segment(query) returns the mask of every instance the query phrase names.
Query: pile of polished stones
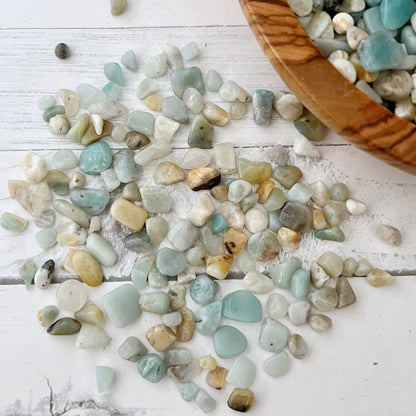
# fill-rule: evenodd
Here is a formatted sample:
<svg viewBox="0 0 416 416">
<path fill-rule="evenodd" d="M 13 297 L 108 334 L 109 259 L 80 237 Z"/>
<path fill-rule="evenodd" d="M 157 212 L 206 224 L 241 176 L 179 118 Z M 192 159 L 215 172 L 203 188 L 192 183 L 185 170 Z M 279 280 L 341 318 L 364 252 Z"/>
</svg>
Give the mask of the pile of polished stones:
<svg viewBox="0 0 416 416">
<path fill-rule="evenodd" d="M 388 108 L 401 118 L 414 122 L 416 114 L 416 77 L 413 72 L 416 66 L 416 2 L 412 0 L 287 0 L 289 4 L 308 34 L 316 45 L 338 71 L 347 79 L 376 102 Z"/>
<path fill-rule="evenodd" d="M 78 158 L 71 149 L 58 150 L 54 155 L 52 170 L 43 157 L 30 152 L 18 159 L 24 180 L 9 180 L 10 196 L 26 209 L 40 229 L 35 235 L 39 246 L 48 250 L 57 244 L 68 250 L 61 267 L 72 275 L 56 288 L 56 305 L 49 305 L 38 311 L 38 319 L 51 335 L 77 335 L 76 348 L 105 348 L 111 340 L 101 325 L 105 315 L 116 328 L 123 328 L 138 320 L 142 312 L 160 315 L 160 322 L 145 333 L 148 346 L 136 337 L 129 337 L 117 348 L 121 359 L 136 362 L 139 374 L 149 382 L 158 383 L 166 374 L 179 383 L 179 391 L 184 400 L 193 401 L 206 413 L 215 408 L 215 401 L 208 392 L 193 381 L 202 370 L 207 371 L 206 382 L 212 388 L 221 389 L 226 382 L 235 387 L 228 399 L 229 408 L 247 412 L 255 397 L 249 388 L 255 378 L 256 366 L 244 353 L 248 344 L 245 335 L 234 326 L 221 324 L 222 317 L 235 322 L 261 323 L 258 346 L 272 355 L 263 363 L 263 371 L 272 377 L 282 377 L 289 370 L 289 354 L 300 360 L 307 354 L 307 346 L 301 335 L 290 332 L 279 320 L 287 315 L 292 324 L 299 326 L 307 323 L 317 332 L 327 331 L 333 323 L 324 313 L 353 304 L 357 298 L 347 278 L 364 275 L 372 286 L 383 286 L 393 282 L 394 276 L 372 266 L 366 259 L 343 259 L 332 251 L 325 252 L 307 269 L 297 257 L 289 256 L 282 263 L 269 265 L 266 273 L 258 272 L 260 264 L 277 258 L 279 252 L 292 253 L 298 249 L 303 235 L 313 233 L 319 239 L 343 242 L 345 237 L 340 225 L 348 215 L 360 215 L 366 211 L 365 204 L 352 198 L 346 184 L 336 182 L 329 187 L 321 180 L 310 184 L 300 183 L 304 173 L 289 162 L 288 150 L 277 144 L 269 151 L 270 161 L 258 161 L 236 157 L 232 143 L 215 143 L 213 130 L 245 115 L 250 100 L 256 124 L 267 125 L 273 108 L 285 119 L 293 121 L 302 134 L 293 151 L 308 157 L 319 156 L 311 140 L 322 139 L 322 125 L 290 94 L 257 89 L 251 95 L 232 80 L 223 82 L 219 73 L 211 69 L 204 78 L 199 67 L 183 65 L 198 55 L 198 49 L 192 41 L 181 49 L 166 44 L 162 53 L 150 58 L 142 69 L 146 77 L 137 88 L 137 96 L 153 112 L 137 111 L 127 114 L 127 109 L 117 101 L 120 90 L 125 84 L 122 67 L 115 62 L 105 64 L 104 72 L 109 81 L 101 90 L 89 84 L 80 84 L 76 91 L 60 90 L 62 105 L 55 105 L 55 97 L 45 95 L 37 102 L 51 131 L 85 147 Z M 139 253 L 131 271 L 131 282 L 122 284 L 102 297 L 102 310 L 88 298 L 87 287 L 102 284 L 105 268 L 115 265 L 120 255 L 112 246 L 116 243 L 100 235 L 102 214 L 109 212 L 105 219 L 122 225 L 124 249 Z M 34 283 L 38 289 L 46 289 L 52 281 L 55 263 L 51 258 L 38 269 L 32 260 L 26 261 L 18 270 L 28 289 Z M 214 353 L 220 358 L 236 358 L 229 369 L 220 366 L 212 355 L 195 359 L 190 350 L 179 345 L 191 340 L 195 335 L 212 336 Z M 163 216 L 171 211 L 175 195 L 175 185 L 186 181 L 189 192 L 198 194 L 196 202 L 174 222 L 169 223 Z M 189 132 L 189 149 L 179 164 L 170 161 L 173 135 L 188 121 L 190 113 L 193 117 Z M 234 269 L 244 274 L 242 288 L 218 300 L 219 281 L 225 279 Z M 4 213 L 0 221 L 2 228 L 22 233 L 28 221 L 11 213 Z M 113 368 L 105 366 L 96 366 L 97 387 L 100 392 L 107 390 L 113 379 Z M 400 245 L 400 231 L 382 223 L 377 229 L 378 236 L 389 244 Z M 162 97 L 156 79 L 166 74 L 167 68 L 174 95 Z M 264 309 L 256 294 L 273 292 L 275 287 L 288 290 L 297 300 L 291 303 L 280 293 L 270 293 Z M 228 111 L 203 99 L 206 88 L 231 104 Z M 154 166 L 154 186 L 138 186 L 143 170 Z M 135 53 L 129 50 L 120 61 L 129 70 L 138 71 Z M 114 154 L 103 137 L 109 137 L 128 146 Z M 102 185 L 94 188 L 83 187 L 88 178 L 100 178 Z M 201 306 L 194 311 L 186 306 L 186 293 L 189 289 L 190 298 Z M 55 211 L 65 220 L 59 227 L 55 226 Z M 59 308 L 74 315 L 58 319 Z M 71 124 L 67 118 L 77 116 L 80 108 L 86 110 Z M 125 116 L 124 124 L 108 120 Z M 177 281 L 169 285 L 168 280 L 175 277 Z"/>
</svg>

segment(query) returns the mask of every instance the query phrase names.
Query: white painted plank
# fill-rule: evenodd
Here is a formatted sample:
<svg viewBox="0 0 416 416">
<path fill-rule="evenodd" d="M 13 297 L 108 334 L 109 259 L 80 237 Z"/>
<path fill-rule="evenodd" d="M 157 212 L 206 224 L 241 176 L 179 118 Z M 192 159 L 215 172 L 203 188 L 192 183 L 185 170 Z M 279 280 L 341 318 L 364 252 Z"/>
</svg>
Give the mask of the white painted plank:
<svg viewBox="0 0 416 416">
<path fill-rule="evenodd" d="M 416 287 L 413 277 L 401 277 L 391 286 L 377 289 L 370 287 L 364 279 L 352 279 L 351 283 L 357 295 L 357 303 L 348 308 L 327 313 L 333 321 L 333 328 L 326 333 L 316 334 L 307 326 L 298 327 L 292 326 L 286 317 L 281 320 L 292 332 L 302 334 L 308 345 L 308 353 L 304 360 L 297 360 L 290 356 L 290 371 L 279 380 L 268 377 L 261 368 L 263 361 L 271 355 L 256 346 L 261 324 L 241 324 L 222 319 L 221 324 L 235 325 L 247 336 L 249 343 L 246 355 L 257 364 L 257 374 L 251 389 L 255 395 L 255 402 L 250 413 L 258 415 L 268 415 L 273 407 L 279 414 L 301 416 L 307 411 L 312 414 L 344 416 L 381 415 L 407 416 L 414 405 L 413 388 L 416 382 L 416 366 L 412 358 L 416 341 L 414 326 Z M 127 336 L 138 336 L 152 351 L 143 334 L 151 326 L 161 322 L 159 317 L 146 313 L 135 323 L 123 329 L 116 329 L 106 320 L 104 327 L 112 339 L 106 350 L 79 351 L 74 347 L 76 336 L 54 337 L 45 333 L 36 320 L 36 311 L 45 305 L 54 303 L 55 286 L 41 292 L 34 290 L 27 292 L 22 286 L 0 287 L 0 307 L 2 318 L 0 325 L 0 350 L 3 366 L 0 376 L 0 411 L 2 415 L 27 414 L 38 416 L 49 414 L 49 382 L 52 389 L 53 410 L 56 414 L 72 404 L 76 408 L 66 414 L 84 416 L 94 414 L 92 409 L 78 409 L 75 402 L 94 405 L 91 400 L 103 407 L 100 415 L 110 414 L 103 410 L 112 408 L 115 414 L 173 416 L 202 414 L 194 403 L 189 404 L 183 401 L 177 391 L 177 385 L 167 377 L 158 385 L 149 384 L 138 374 L 134 363 L 123 361 L 115 354 L 118 347 Z M 217 400 L 217 409 L 210 414 L 214 416 L 235 414 L 225 405 L 233 386 L 227 384 L 222 391 L 216 391 L 205 384 L 205 374 L 201 373 L 195 381 Z M 115 382 L 108 393 L 100 395 L 96 392 L 94 369 L 96 365 L 109 365 L 115 369 Z M 215 355 L 211 338 L 196 334 L 191 343 L 179 345 L 189 347 L 196 358 L 207 353 Z M 101 306 L 101 296 L 118 285 L 114 283 L 88 289 L 90 298 Z M 226 281 L 221 284 L 220 297 L 241 287 L 241 282 Z M 229 369 L 233 359 L 219 359 L 219 364 Z M 197 307 L 188 296 L 188 306 L 193 310 Z M 263 304 L 268 295 L 259 295 Z"/>
</svg>

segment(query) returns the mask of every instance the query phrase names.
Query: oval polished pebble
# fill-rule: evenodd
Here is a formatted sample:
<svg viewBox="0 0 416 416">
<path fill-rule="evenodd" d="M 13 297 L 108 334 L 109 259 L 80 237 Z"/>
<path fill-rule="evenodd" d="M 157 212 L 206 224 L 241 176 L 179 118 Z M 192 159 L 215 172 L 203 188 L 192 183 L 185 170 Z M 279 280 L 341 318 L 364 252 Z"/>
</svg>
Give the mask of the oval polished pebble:
<svg viewBox="0 0 416 416">
<path fill-rule="evenodd" d="M 57 212 L 73 221 L 78 224 L 82 227 L 87 228 L 89 227 L 89 219 L 87 214 L 85 211 L 62 199 L 57 199 L 53 201 L 53 206 Z"/>
<path fill-rule="evenodd" d="M 328 317 L 324 315 L 320 314 L 310 314 L 308 318 L 308 322 L 311 328 L 318 333 L 323 332 L 331 328 L 332 326 L 332 320 Z"/>
<path fill-rule="evenodd" d="M 156 255 L 156 266 L 159 271 L 164 274 L 168 276 L 175 276 L 182 272 L 186 266 L 186 260 L 185 256 L 182 252 L 165 247 L 159 249 Z"/>
<path fill-rule="evenodd" d="M 245 356 L 238 356 L 234 361 L 227 375 L 226 380 L 227 382 L 236 387 L 244 389 L 250 387 L 254 380 L 256 373 L 256 367 L 253 361 Z"/>
<path fill-rule="evenodd" d="M 99 141 L 91 144 L 86 147 L 82 152 L 79 159 L 79 166 L 82 172 L 86 174 L 93 175 L 97 175 L 110 167 L 113 158 L 111 150 L 109 146 L 106 142 Z"/>
<path fill-rule="evenodd" d="M 225 325 L 218 328 L 215 332 L 213 336 L 213 342 L 216 354 L 221 358 L 231 358 L 241 354 L 246 350 L 247 346 L 247 340 L 244 334 L 237 329 L 231 326 Z"/>
<path fill-rule="evenodd" d="M 287 345 L 290 352 L 295 358 L 299 359 L 303 359 L 305 356 L 307 351 L 307 347 L 305 342 L 302 336 L 298 334 L 291 334 L 288 341 Z"/>
<path fill-rule="evenodd" d="M 37 312 L 37 318 L 42 326 L 45 327 L 49 327 L 55 320 L 59 313 L 59 309 L 54 305 L 49 305 L 44 307 Z"/>
<path fill-rule="evenodd" d="M 249 291 L 245 290 L 239 290 L 226 295 L 223 299 L 222 315 L 229 319 L 240 322 L 260 322 L 262 318 L 262 306 L 258 298 Z"/>
<path fill-rule="evenodd" d="M 134 231 L 140 231 L 143 227 L 148 216 L 148 214 L 146 210 L 133 203 L 122 198 L 119 198 L 114 201 L 111 207 L 110 212 L 113 217 L 122 224 Z"/>
<path fill-rule="evenodd" d="M 116 263 L 117 259 L 117 254 L 110 242 L 105 239 L 100 235 L 96 233 L 91 233 L 87 238 L 86 243 L 86 247 L 91 254 L 99 261 L 99 263 L 106 267 L 111 267 Z"/>
<path fill-rule="evenodd" d="M 137 365 L 138 371 L 143 378 L 152 383 L 157 383 L 161 381 L 166 374 L 166 368 L 164 363 L 161 357 L 157 354 L 153 353 L 149 353 L 140 358 Z"/>
<path fill-rule="evenodd" d="M 272 356 L 265 360 L 263 364 L 263 368 L 266 374 L 272 377 L 280 377 L 286 374 L 289 369 L 289 358 L 288 354 L 284 351 L 279 353 Z"/>
<path fill-rule="evenodd" d="M 48 327 L 47 333 L 51 335 L 73 335 L 79 332 L 81 328 L 81 323 L 75 319 L 69 317 L 61 318 Z"/>
<path fill-rule="evenodd" d="M 291 281 L 291 291 L 293 295 L 297 298 L 302 298 L 307 296 L 309 292 L 310 288 L 310 271 L 303 269 L 298 269 L 293 275 Z"/>
<path fill-rule="evenodd" d="M 280 322 L 267 318 L 265 318 L 262 323 L 262 324 L 258 341 L 258 346 L 264 350 L 276 353 L 283 351 L 286 345 L 289 338 L 290 333 L 288 328 Z"/>
<path fill-rule="evenodd" d="M 219 284 L 208 276 L 204 274 L 199 274 L 190 284 L 190 294 L 192 299 L 197 303 L 201 305 L 205 305 L 212 301 L 215 297 L 219 290 Z"/>
<path fill-rule="evenodd" d="M 70 312 L 75 312 L 81 309 L 85 304 L 87 300 L 88 295 L 86 287 L 80 282 L 73 279 L 69 279 L 59 285 L 58 286 L 56 292 L 56 300 L 57 304 L 60 308 Z"/>
<path fill-rule="evenodd" d="M 88 252 L 83 250 L 78 250 L 74 255 L 72 260 L 74 269 L 79 276 L 83 282 L 90 286 L 96 287 L 102 283 L 103 276 L 103 272 L 101 266 L 94 256 Z"/>
</svg>

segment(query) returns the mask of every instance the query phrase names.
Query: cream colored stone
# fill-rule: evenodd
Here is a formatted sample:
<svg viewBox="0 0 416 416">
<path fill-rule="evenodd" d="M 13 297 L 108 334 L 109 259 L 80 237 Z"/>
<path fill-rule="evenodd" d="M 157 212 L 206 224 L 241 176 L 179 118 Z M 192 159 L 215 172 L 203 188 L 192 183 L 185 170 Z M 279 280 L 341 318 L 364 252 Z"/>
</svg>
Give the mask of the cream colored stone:
<svg viewBox="0 0 416 416">
<path fill-rule="evenodd" d="M 103 272 L 101 266 L 97 260 L 88 252 L 83 250 L 79 250 L 74 253 L 72 260 L 74 268 L 76 272 L 83 282 L 90 286 L 96 287 L 102 283 L 103 276 Z"/>
<path fill-rule="evenodd" d="M 200 196 L 191 210 L 188 215 L 188 218 L 191 223 L 196 226 L 199 227 L 203 226 L 214 214 L 215 208 L 208 194 L 204 192 L 204 194 Z"/>
<path fill-rule="evenodd" d="M 122 224 L 134 231 L 140 231 L 143 227 L 148 216 L 147 211 L 131 202 L 128 201 L 122 198 L 119 198 L 113 202 L 111 207 L 110 212 L 114 219 L 118 221 Z"/>
<path fill-rule="evenodd" d="M 186 177 L 184 170 L 176 164 L 172 162 L 161 162 L 157 167 L 155 171 L 154 176 L 155 183 L 165 185 L 169 185 L 183 181 Z"/>
<path fill-rule="evenodd" d="M 170 328 L 163 324 L 159 324 L 149 329 L 146 333 L 146 337 L 148 341 L 157 351 L 162 352 L 168 349 L 176 340 L 176 336 L 174 332 Z"/>
</svg>

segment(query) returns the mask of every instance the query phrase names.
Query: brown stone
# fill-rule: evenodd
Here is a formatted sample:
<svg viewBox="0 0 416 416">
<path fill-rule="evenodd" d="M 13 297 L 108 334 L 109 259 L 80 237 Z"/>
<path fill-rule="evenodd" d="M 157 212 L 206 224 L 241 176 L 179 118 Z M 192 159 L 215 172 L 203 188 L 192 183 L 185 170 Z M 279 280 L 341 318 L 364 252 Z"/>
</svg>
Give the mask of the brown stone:
<svg viewBox="0 0 416 416">
<path fill-rule="evenodd" d="M 233 256 L 230 254 L 224 254 L 220 255 L 207 258 L 206 261 L 207 273 L 211 276 L 221 280 L 226 278 L 231 268 L 233 261 Z"/>
<path fill-rule="evenodd" d="M 285 227 L 281 227 L 278 231 L 277 234 L 277 238 L 284 251 L 289 252 L 293 252 L 297 250 L 301 238 L 301 234 L 294 230 L 290 228 Z"/>
<path fill-rule="evenodd" d="M 195 324 L 195 318 L 192 310 L 186 307 L 182 307 L 180 311 L 182 316 L 182 321 L 177 327 L 176 332 L 177 342 L 187 342 L 191 340 L 193 336 L 194 332 Z"/>
<path fill-rule="evenodd" d="M 274 181 L 268 180 L 260 184 L 256 191 L 259 195 L 258 203 L 262 204 L 267 200 L 271 193 L 275 185 Z"/>
<path fill-rule="evenodd" d="M 208 167 L 203 167 L 201 168 L 195 168 L 190 170 L 188 177 L 188 185 L 193 191 L 197 191 L 206 189 L 210 189 L 219 184 L 221 180 L 221 176 L 220 172 L 216 169 Z"/>
<path fill-rule="evenodd" d="M 217 185 L 210 190 L 211 195 L 218 201 L 220 202 L 224 202 L 228 201 L 228 188 L 223 185 Z"/>
<path fill-rule="evenodd" d="M 228 371 L 226 368 L 219 366 L 218 365 L 215 369 L 211 370 L 207 373 L 206 380 L 206 381 L 209 386 L 214 388 L 220 391 L 225 384 Z"/>
<path fill-rule="evenodd" d="M 99 140 L 104 137 L 109 136 L 111 135 L 113 127 L 112 123 L 106 120 L 104 120 L 102 133 L 101 134 L 97 134 L 94 127 L 93 123 L 90 123 L 86 131 L 81 140 L 81 143 L 85 146 L 86 146 Z"/>
<path fill-rule="evenodd" d="M 247 235 L 242 231 L 234 228 L 230 228 L 226 233 L 223 240 L 226 250 L 231 254 L 236 255 L 240 253 L 242 249 L 246 246 L 248 239 Z"/>
<path fill-rule="evenodd" d="M 141 133 L 135 131 L 131 131 L 126 134 L 125 139 L 126 144 L 128 148 L 132 150 L 136 150 L 140 148 L 145 146 L 150 143 L 150 139 L 145 135 Z"/>
<path fill-rule="evenodd" d="M 146 333 L 146 337 L 148 341 L 158 352 L 162 352 L 168 349 L 176 340 L 176 336 L 174 332 L 170 328 L 163 324 L 159 324 L 149 329 Z"/>
<path fill-rule="evenodd" d="M 227 402 L 228 406 L 232 409 L 239 412 L 244 412 L 248 411 L 251 407 L 254 401 L 254 395 L 252 391 L 248 389 L 234 388 Z"/>
<path fill-rule="evenodd" d="M 326 229 L 330 227 L 329 226 L 324 215 L 323 211 L 319 209 L 311 207 L 312 219 L 312 225 L 313 229 L 318 230 Z"/>
<path fill-rule="evenodd" d="M 339 277 L 337 281 L 335 289 L 336 289 L 338 296 L 338 302 L 335 308 L 343 308 L 351 305 L 356 302 L 356 297 L 354 292 L 347 278 L 343 277 Z"/>
</svg>

